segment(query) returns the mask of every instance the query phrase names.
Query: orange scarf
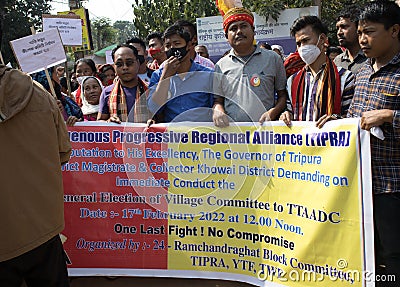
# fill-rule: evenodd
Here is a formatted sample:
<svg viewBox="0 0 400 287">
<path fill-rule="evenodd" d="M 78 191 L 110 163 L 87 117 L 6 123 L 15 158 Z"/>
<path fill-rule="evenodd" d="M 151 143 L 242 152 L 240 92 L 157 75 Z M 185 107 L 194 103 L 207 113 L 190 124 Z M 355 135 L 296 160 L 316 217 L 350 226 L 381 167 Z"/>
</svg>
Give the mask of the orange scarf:
<svg viewBox="0 0 400 287">
<path fill-rule="evenodd" d="M 110 94 L 109 98 L 109 102 L 110 116 L 118 116 L 122 122 L 128 122 L 128 111 L 126 101 L 126 97 L 120 81 L 118 78 Z M 147 87 L 143 81 L 139 77 L 136 92 L 136 97 L 134 107 L 134 118 L 133 122 L 138 123 L 146 123 L 151 116 L 147 108 L 147 93 L 144 93 L 147 91 Z"/>
<path fill-rule="evenodd" d="M 316 115 L 315 119 L 318 120 L 323 115 L 341 114 L 341 82 L 337 67 L 327 56 L 327 61 L 324 70 L 318 80 L 317 86 L 315 91 L 314 108 L 313 110 Z M 294 120 L 301 121 L 307 120 L 306 116 L 308 107 L 303 105 L 306 82 L 306 73 L 307 75 L 306 67 L 304 67 L 294 76 L 291 88 L 291 93 L 292 99 Z"/>
</svg>

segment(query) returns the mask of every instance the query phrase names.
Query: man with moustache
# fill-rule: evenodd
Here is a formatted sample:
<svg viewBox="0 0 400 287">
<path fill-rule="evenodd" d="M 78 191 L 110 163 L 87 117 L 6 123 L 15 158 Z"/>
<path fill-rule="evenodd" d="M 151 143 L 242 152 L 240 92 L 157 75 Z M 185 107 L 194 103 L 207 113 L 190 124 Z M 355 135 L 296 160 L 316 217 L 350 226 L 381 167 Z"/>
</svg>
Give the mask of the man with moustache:
<svg viewBox="0 0 400 287">
<path fill-rule="evenodd" d="M 110 122 L 119 123 L 129 121 L 129 122 L 146 123 L 150 116 L 150 115 L 147 109 L 145 92 L 147 88 L 144 82 L 138 77 L 138 73 L 140 64 L 138 58 L 138 51 L 132 45 L 122 44 L 113 49 L 112 54 L 118 80 L 113 84 L 104 89 L 100 97 L 98 120 L 104 120 Z"/>
<path fill-rule="evenodd" d="M 357 31 L 358 21 L 358 17 L 360 10 L 356 5 L 347 6 L 338 14 L 336 26 L 337 30 L 337 36 L 340 46 L 346 49 L 343 53 L 339 55 L 334 59 L 334 63 L 338 66 L 350 70 L 355 76 L 358 71 L 364 64 L 367 58 L 362 51 L 359 44 L 358 39 Z"/>
<path fill-rule="evenodd" d="M 375 136 L 371 135 L 371 156 L 373 203 L 375 239 L 375 268 L 378 275 L 396 275 L 396 282 L 377 282 L 377 286 L 399 286 L 400 278 L 400 176 L 400 56 L 400 8 L 394 1 L 376 1 L 366 4 L 360 14 L 358 29 L 359 42 L 362 50 L 368 59 L 366 63 L 359 71 L 356 78 L 354 97 L 348 112 L 348 117 L 361 117 L 360 127 L 374 134 L 373 129 L 380 128 L 385 136 L 380 139 Z"/>
<path fill-rule="evenodd" d="M 285 71 L 282 60 L 275 52 L 260 48 L 254 45 L 254 17 L 252 13 L 246 9 L 241 7 L 235 7 L 228 10 L 223 17 L 223 26 L 226 38 L 232 48 L 228 55 L 222 58 L 217 62 L 215 70 L 214 89 L 216 96 L 215 103 L 213 109 L 213 119 L 215 126 L 222 127 L 228 126 L 230 121 L 243 122 L 258 122 L 262 123 L 267 120 L 276 120 L 284 109 L 287 96 Z M 275 92 L 277 96 L 277 100 L 275 100 Z"/>
</svg>

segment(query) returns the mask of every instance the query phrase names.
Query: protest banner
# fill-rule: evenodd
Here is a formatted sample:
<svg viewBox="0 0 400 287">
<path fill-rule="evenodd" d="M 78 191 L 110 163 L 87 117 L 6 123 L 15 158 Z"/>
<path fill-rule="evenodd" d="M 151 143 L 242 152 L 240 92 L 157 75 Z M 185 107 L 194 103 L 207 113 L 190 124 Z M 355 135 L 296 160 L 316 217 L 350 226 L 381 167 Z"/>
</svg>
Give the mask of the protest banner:
<svg viewBox="0 0 400 287">
<path fill-rule="evenodd" d="M 90 22 L 89 17 L 88 10 L 84 8 L 81 8 L 77 9 L 72 9 L 68 11 L 58 12 L 56 13 L 59 15 L 76 15 L 80 17 L 82 25 L 82 45 L 77 47 L 68 47 L 68 51 L 71 52 L 75 52 L 82 51 L 91 50 L 93 46 L 92 44 L 92 40 Z"/>
<path fill-rule="evenodd" d="M 16 58 L 23 72 L 28 73 L 28 74 L 40 71 L 47 67 L 50 67 L 62 63 L 66 61 L 66 57 L 59 33 L 57 29 L 50 29 L 50 30 L 11 41 L 10 43 Z"/>
<path fill-rule="evenodd" d="M 279 18 L 276 21 L 270 17 L 267 22 L 264 17 L 254 13 L 255 39 L 258 42 L 263 42 L 267 41 L 270 44 L 278 44 L 285 47 L 285 53 L 288 54 L 296 50 L 296 45 L 294 39 L 290 37 L 290 27 L 297 18 L 304 15 L 318 15 L 318 6 L 311 6 L 311 7 L 287 9 L 280 12 Z M 231 48 L 225 37 L 225 34 L 223 30 L 223 20 L 222 16 L 211 16 L 211 17 L 196 18 L 198 43 L 206 46 L 209 52 L 210 58 L 216 61 L 228 50 L 232 49 Z"/>
<path fill-rule="evenodd" d="M 73 148 L 70 162 L 63 166 L 65 213 L 66 226 L 63 235 L 66 239 L 64 246 L 70 260 L 69 276 L 88 276 L 93 275 L 175 277 L 221 279 L 241 281 L 261 286 L 373 286 L 363 274 L 373 271 L 372 204 L 369 140 L 369 133 L 358 128 L 358 119 L 346 119 L 327 123 L 323 129 L 317 129 L 313 123 L 294 123 L 290 129 L 277 121 L 262 127 L 246 124 L 220 129 L 210 125 L 179 124 L 157 125 L 148 129 L 143 124 L 105 125 L 100 123 L 80 124 L 68 129 Z"/>
<path fill-rule="evenodd" d="M 82 22 L 79 16 L 75 15 L 55 15 L 43 14 L 42 17 L 43 31 L 46 31 L 50 29 L 55 29 L 57 28 L 60 34 L 62 42 L 64 46 L 82 46 Z"/>
</svg>

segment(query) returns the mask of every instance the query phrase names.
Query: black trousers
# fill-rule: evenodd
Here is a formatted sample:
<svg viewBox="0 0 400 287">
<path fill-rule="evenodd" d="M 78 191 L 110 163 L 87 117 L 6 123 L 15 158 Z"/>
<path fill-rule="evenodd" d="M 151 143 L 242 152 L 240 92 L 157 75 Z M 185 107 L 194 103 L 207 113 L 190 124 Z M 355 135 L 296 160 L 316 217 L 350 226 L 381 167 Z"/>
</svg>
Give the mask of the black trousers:
<svg viewBox="0 0 400 287">
<path fill-rule="evenodd" d="M 373 196 L 374 215 L 375 247 L 375 252 L 376 260 L 375 264 L 376 274 L 376 286 L 383 286 L 387 287 L 392 286 L 400 287 L 400 193 L 390 193 L 388 194 L 377 194 Z M 396 282 L 393 282 L 393 274 L 395 277 Z"/>
<path fill-rule="evenodd" d="M 0 286 L 5 287 L 20 287 L 24 279 L 25 280 L 27 287 L 69 287 L 69 282 L 67 270 L 65 254 L 59 236 L 57 235 L 45 243 L 34 249 L 15 258 L 6 261 L 0 262 Z"/>
</svg>

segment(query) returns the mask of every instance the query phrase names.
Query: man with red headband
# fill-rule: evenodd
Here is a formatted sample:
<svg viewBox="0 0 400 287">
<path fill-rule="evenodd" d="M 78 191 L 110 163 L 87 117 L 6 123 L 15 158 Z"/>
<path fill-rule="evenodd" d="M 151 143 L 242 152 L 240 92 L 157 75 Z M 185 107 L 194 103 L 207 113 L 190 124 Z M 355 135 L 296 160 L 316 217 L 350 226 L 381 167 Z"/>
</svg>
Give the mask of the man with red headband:
<svg viewBox="0 0 400 287">
<path fill-rule="evenodd" d="M 275 52 L 260 48 L 254 45 L 254 17 L 252 13 L 246 9 L 241 7 L 235 7 L 229 9 L 223 16 L 223 26 L 225 33 L 227 39 L 232 48 L 228 55 L 220 59 L 215 66 L 216 77 L 214 86 L 216 97 L 213 109 L 213 119 L 215 126 L 222 127 L 228 126 L 230 121 L 241 122 L 258 122 L 262 123 L 269 120 L 276 120 L 284 109 L 287 96 L 286 85 L 286 75 L 282 60 Z M 275 92 L 278 98 L 275 101 Z"/>
</svg>

